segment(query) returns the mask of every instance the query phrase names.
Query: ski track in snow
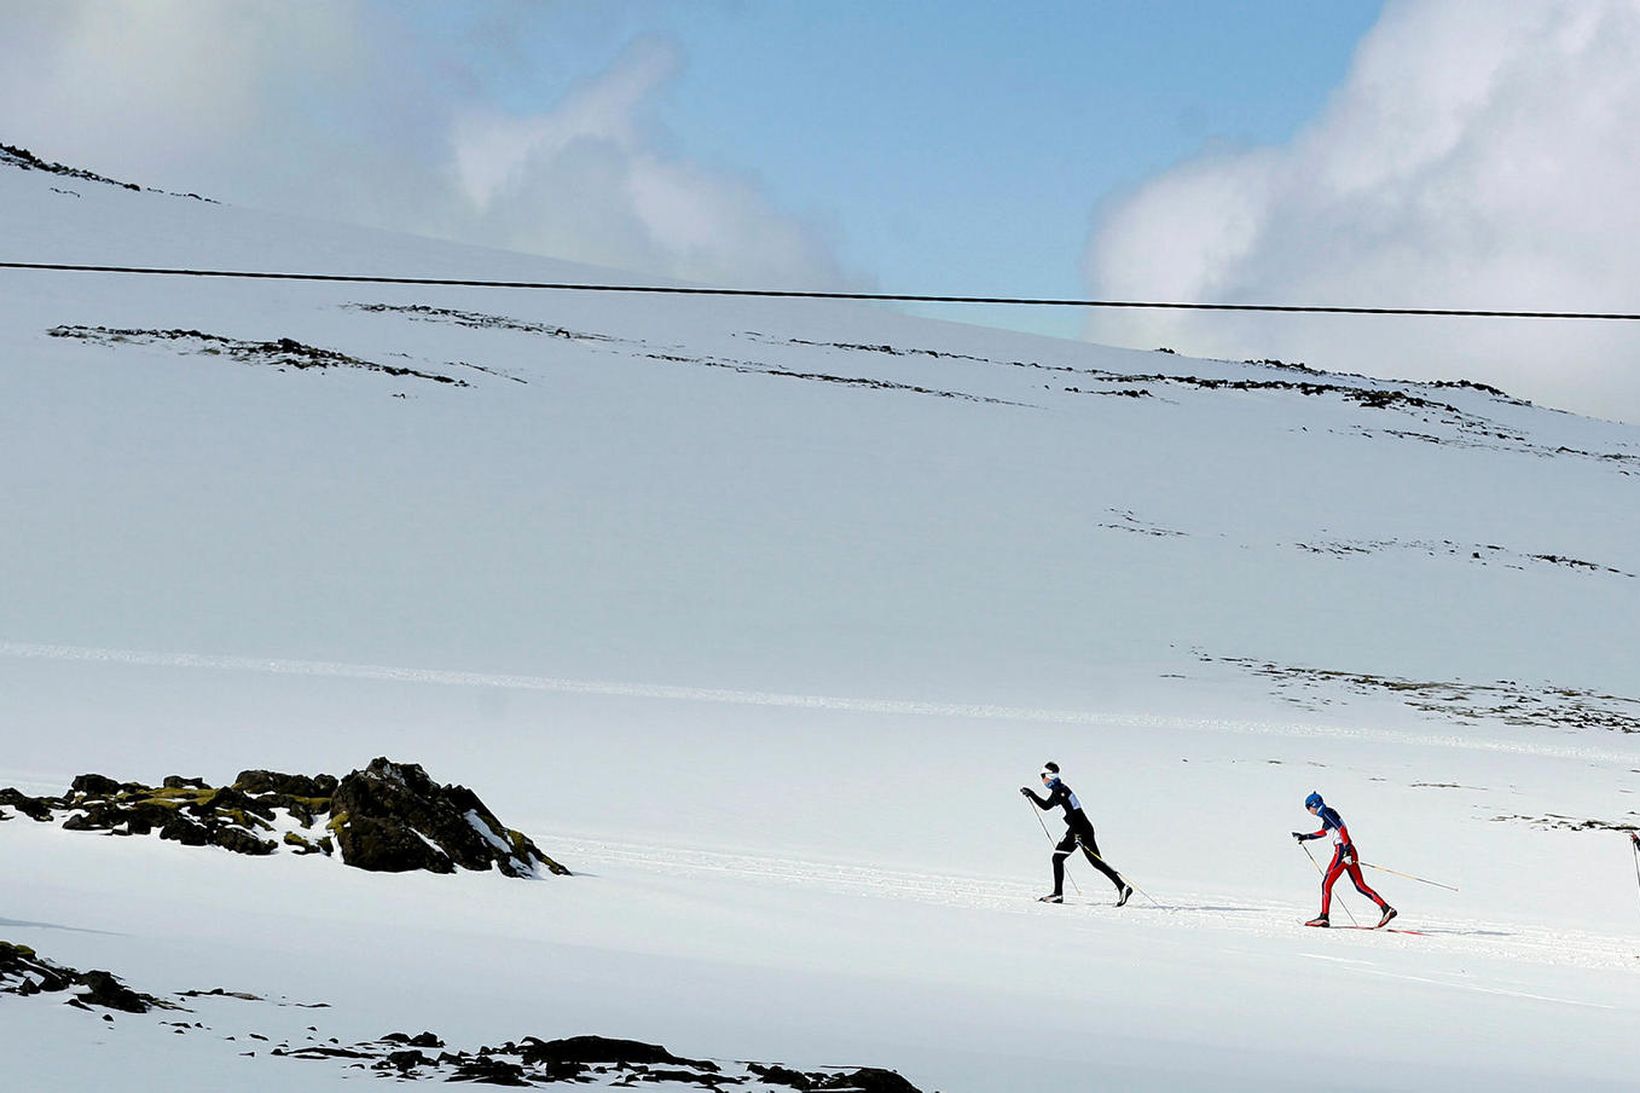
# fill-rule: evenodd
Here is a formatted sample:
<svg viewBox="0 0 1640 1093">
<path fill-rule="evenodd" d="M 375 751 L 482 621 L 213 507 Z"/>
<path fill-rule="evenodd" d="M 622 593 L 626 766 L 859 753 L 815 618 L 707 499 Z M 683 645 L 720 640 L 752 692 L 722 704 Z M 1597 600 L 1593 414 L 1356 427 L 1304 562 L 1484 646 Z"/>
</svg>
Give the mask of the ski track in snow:
<svg viewBox="0 0 1640 1093">
<path fill-rule="evenodd" d="M 865 713 L 1044 723 L 1167 729 L 1265 736 L 1340 739 L 1611 762 L 1631 762 L 1632 753 L 1595 748 L 1475 738 L 1458 735 L 1422 734 L 1285 722 L 1183 717 L 893 699 L 864 698 L 665 685 L 276 658 L 167 652 L 0 641 L 0 657 L 186 669 L 197 669 L 550 692 Z"/>
<path fill-rule="evenodd" d="M 1068 894 L 1066 905 L 1054 907 L 1037 903 L 1042 885 L 1001 878 L 964 877 L 754 855 L 551 836 L 553 847 L 581 866 L 682 876 L 716 875 L 825 891 L 829 893 L 1016 914 L 1060 916 L 1085 929 L 1104 929 L 1126 917 L 1149 926 L 1267 936 L 1313 933 L 1300 924 L 1313 913 L 1313 904 L 1253 899 L 1241 896 L 1150 890 L 1160 907 L 1136 891 L 1126 908 L 1113 907 L 1103 880 L 1083 875 L 1084 895 Z M 1429 950 L 1537 964 L 1640 971 L 1636 939 L 1519 924 L 1403 913 L 1396 926 L 1419 934 L 1367 931 L 1327 935 L 1358 950 Z M 1480 987 L 1473 983 L 1431 979 L 1420 981 L 1583 1005 L 1601 1005 Z M 1347 960 L 1338 956 L 1304 953 L 1319 960 Z M 1354 908 L 1363 922 L 1370 921 L 1362 908 Z"/>
</svg>

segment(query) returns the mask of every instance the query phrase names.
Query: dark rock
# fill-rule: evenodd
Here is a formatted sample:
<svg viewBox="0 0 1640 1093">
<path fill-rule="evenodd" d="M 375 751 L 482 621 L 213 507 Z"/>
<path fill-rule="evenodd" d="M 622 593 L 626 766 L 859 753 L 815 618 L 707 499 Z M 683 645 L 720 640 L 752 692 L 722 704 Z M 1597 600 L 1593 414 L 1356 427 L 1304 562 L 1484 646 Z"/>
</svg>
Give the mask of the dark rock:
<svg viewBox="0 0 1640 1093">
<path fill-rule="evenodd" d="M 278 844 L 271 840 L 264 840 L 241 828 L 235 827 L 221 827 L 210 833 L 211 841 L 216 845 L 233 852 L 256 856 L 272 854 L 277 850 Z"/>
<path fill-rule="evenodd" d="M 193 990 L 187 990 L 179 993 L 179 997 L 195 998 L 200 997 L 224 997 L 252 1001 L 263 1001 L 263 997 L 247 992 L 228 991 L 220 986 L 207 991 Z"/>
<path fill-rule="evenodd" d="M 129 989 L 108 971 L 93 970 L 85 973 L 80 978 L 80 983 L 89 989 L 78 997 L 85 1004 L 134 1013 L 148 1012 L 156 1000 Z"/>
<path fill-rule="evenodd" d="M 867 1067 L 850 1071 L 828 1075 L 813 1088 L 820 1090 L 852 1091 L 852 1093 L 921 1093 L 917 1088 L 896 1072 L 879 1068 Z"/>
<path fill-rule="evenodd" d="M 42 959 L 29 947 L 0 941 L 0 994 L 9 993 L 26 996 L 46 992 L 63 992 L 82 986 L 85 990 L 69 1000 L 69 1004 L 81 1009 L 96 1007 L 134 1013 L 143 1013 L 155 1008 L 176 1010 L 175 1004 L 132 990 L 109 972 L 97 970 L 82 972 Z"/>
<path fill-rule="evenodd" d="M 70 789 L 71 794 L 80 794 L 99 797 L 106 797 L 118 794 L 122 789 L 122 784 L 99 774 L 89 773 L 80 775 L 73 780 Z"/>
<path fill-rule="evenodd" d="M 338 812 L 336 835 L 345 864 L 368 871 L 397 872 L 424 870 L 442 874 L 453 873 L 455 867 L 449 857 L 430 847 L 409 827 L 402 823 L 371 817 L 357 817 L 345 812 Z"/>
<path fill-rule="evenodd" d="M 721 1079 L 714 1075 L 689 1070 L 658 1068 L 650 1068 L 642 1072 L 642 1079 L 647 1082 L 673 1082 L 683 1084 L 689 1083 L 698 1084 L 709 1089 L 715 1089 Z"/>
<path fill-rule="evenodd" d="M 692 1060 L 675 1056 L 662 1046 L 635 1041 L 594 1036 L 579 1036 L 544 1042 L 534 1037 L 526 1037 L 518 1049 L 525 1063 L 540 1064 L 556 1062 L 634 1064 L 673 1064 L 711 1072 L 719 1071 L 717 1064 L 702 1060 Z"/>
<path fill-rule="evenodd" d="M 380 1038 L 381 1042 L 402 1044 L 413 1047 L 436 1048 L 441 1048 L 445 1046 L 444 1042 L 431 1032 L 426 1031 L 413 1037 L 408 1034 L 400 1032 L 389 1033 Z"/>
<path fill-rule="evenodd" d="M 384 1070 L 396 1070 L 402 1074 L 407 1073 L 418 1067 L 434 1065 L 434 1061 L 420 1051 L 407 1050 L 391 1052 L 373 1069 Z"/>
<path fill-rule="evenodd" d="M 233 787 L 222 787 L 215 790 L 208 798 L 190 807 L 199 810 L 217 812 L 241 812 L 254 814 L 270 820 L 274 814 L 274 810 L 269 804 Z"/>
<path fill-rule="evenodd" d="M 233 782 L 233 788 L 249 794 L 276 794 L 287 797 L 328 798 L 334 794 L 338 781 L 334 776 L 326 774 L 311 776 L 284 773 L 265 770 L 248 770 L 240 772 Z"/>
<path fill-rule="evenodd" d="M 403 366 L 375 362 L 330 349 L 305 344 L 289 338 L 258 342 L 233 338 L 192 329 L 138 329 L 60 325 L 46 330 L 49 337 L 76 339 L 103 345 L 169 345 L 181 352 L 190 352 L 252 364 L 302 371 L 312 369 L 353 368 L 400 378 L 417 378 L 464 389 L 471 386 L 465 379 Z"/>
<path fill-rule="evenodd" d="M 450 873 L 458 867 L 482 872 L 494 867 L 510 877 L 535 877 L 542 870 L 560 875 L 570 872 L 543 854 L 527 836 L 505 827 L 469 788 L 435 783 L 420 766 L 380 759 L 340 781 L 330 774 L 306 775 L 256 769 L 241 771 L 231 786 L 211 787 L 202 779 L 169 774 L 160 789 L 92 773 L 79 775 L 64 798 L 33 798 L 15 789 L 0 790 L 0 803 L 46 823 L 65 813 L 64 829 L 142 836 L 153 834 L 190 846 L 215 845 L 233 852 L 263 857 L 288 844 L 299 854 L 331 854 L 340 846 L 345 864 L 372 871 L 399 872 L 411 870 Z M 283 810 L 306 830 L 287 833 L 282 841 L 264 835 Z M 328 832 L 312 830 L 328 815 Z"/>
<path fill-rule="evenodd" d="M 202 846 L 210 844 L 209 834 L 203 826 L 179 814 L 173 814 L 161 828 L 159 833 L 161 838 L 176 841 L 188 846 Z"/>
<path fill-rule="evenodd" d="M 814 1081 L 809 1075 L 777 1065 L 766 1065 L 752 1062 L 747 1064 L 748 1069 L 770 1084 L 785 1085 L 800 1091 L 808 1091 L 814 1088 Z"/>
<path fill-rule="evenodd" d="M 527 1087 L 533 1084 L 526 1080 L 524 1069 L 519 1065 L 490 1057 L 464 1057 L 456 1066 L 454 1073 L 448 1078 L 449 1082 L 468 1082 L 516 1087 Z"/>
<path fill-rule="evenodd" d="M 270 1051 L 272 1055 L 311 1060 L 333 1058 L 368 1059 L 372 1057 L 370 1053 L 353 1049 L 318 1045 L 305 1045 L 291 1049 L 275 1048 Z"/>
<path fill-rule="evenodd" d="M 332 800 L 332 826 L 345 863 L 369 871 L 399 872 L 422 869 L 442 873 L 452 872 L 456 866 L 481 872 L 495 866 L 508 876 L 532 876 L 540 865 L 559 875 L 568 871 L 542 854 L 528 838 L 503 826 L 471 789 L 453 785 L 439 786 L 419 765 L 396 763 L 380 757 L 362 771 L 356 770 L 340 781 Z"/>
<path fill-rule="evenodd" d="M 269 793 L 258 796 L 258 802 L 272 809 L 284 809 L 290 813 L 305 826 L 310 826 L 321 816 L 330 813 L 331 801 L 329 797 L 306 797 L 275 793 Z"/>
<path fill-rule="evenodd" d="M 65 830 L 107 830 L 112 824 L 99 821 L 107 814 L 99 809 L 93 809 L 82 813 L 77 813 L 68 817 L 62 825 Z"/>
<path fill-rule="evenodd" d="M 0 789 L 0 804 L 16 809 L 19 813 L 39 822 L 49 822 L 52 817 L 52 809 L 55 802 L 50 799 L 33 797 L 23 794 L 16 788 Z"/>
</svg>

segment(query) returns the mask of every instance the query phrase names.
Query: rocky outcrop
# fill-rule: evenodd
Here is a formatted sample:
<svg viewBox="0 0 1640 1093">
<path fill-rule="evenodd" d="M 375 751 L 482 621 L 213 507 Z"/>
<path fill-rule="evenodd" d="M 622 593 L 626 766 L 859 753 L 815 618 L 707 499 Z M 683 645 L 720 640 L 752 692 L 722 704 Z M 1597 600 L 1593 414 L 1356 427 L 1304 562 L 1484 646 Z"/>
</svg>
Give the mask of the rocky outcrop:
<svg viewBox="0 0 1640 1093">
<path fill-rule="evenodd" d="M 214 204 L 219 202 L 193 193 L 180 193 L 160 190 L 114 179 L 86 170 L 43 159 L 25 148 L 0 143 L 0 165 L 41 172 L 78 180 L 109 185 L 132 191 L 146 190 L 152 193 L 161 193 L 177 197 L 185 197 Z M 63 192 L 78 194 L 73 191 L 59 191 Z"/>
<path fill-rule="evenodd" d="M 144 1013 L 154 1009 L 177 1009 L 176 1005 L 131 989 L 109 972 L 98 970 L 82 972 L 39 957 L 34 950 L 26 946 L 0 941 L 0 994 L 27 996 L 45 993 L 70 992 L 68 1004 L 87 1009 L 94 1007 L 131 1013 Z"/>
<path fill-rule="evenodd" d="M 589 1035 L 549 1040 L 530 1037 L 469 1051 L 452 1049 L 434 1032 L 391 1032 L 375 1040 L 349 1044 L 334 1037 L 319 1043 L 323 1034 L 310 1024 L 310 1037 L 275 1040 L 256 1032 L 248 1032 L 248 1041 L 265 1043 L 268 1056 L 340 1064 L 398 1079 L 477 1083 L 523 1087 L 565 1082 L 622 1088 L 660 1083 L 716 1090 L 729 1086 L 851 1093 L 919 1093 L 916 1087 L 895 1071 L 872 1067 L 830 1067 L 808 1072 L 773 1064 L 705 1060 L 678 1056 L 659 1044 Z M 79 971 L 43 958 L 27 946 L 0 941 L 0 995 L 29 996 L 58 993 L 74 1008 L 140 1014 L 160 1009 L 196 1012 L 194 1008 L 134 990 L 106 970 Z M 254 993 L 219 989 L 183 991 L 174 996 L 200 1007 L 207 1002 L 229 1000 L 269 1005 L 268 1000 Z M 219 1037 L 203 1022 L 165 1021 L 177 1036 L 202 1032 Z"/>
<path fill-rule="evenodd" d="M 291 774 L 261 769 L 242 771 L 230 786 L 213 787 L 198 778 L 170 775 L 157 787 L 91 773 L 80 775 L 62 797 L 31 797 L 13 788 L 0 790 L 0 819 L 9 819 L 8 809 L 39 822 L 59 822 L 65 830 L 95 831 L 118 836 L 154 835 L 190 846 L 212 846 L 258 857 L 286 851 L 302 855 L 339 855 L 346 865 L 377 872 L 496 870 L 511 878 L 570 872 L 542 852 L 529 837 L 504 825 L 469 788 L 436 783 L 420 766 L 380 758 L 346 776 Z"/>
<path fill-rule="evenodd" d="M 397 763 L 379 757 L 366 768 L 342 779 L 333 797 L 331 826 L 347 864 L 371 871 L 400 872 L 421 869 L 443 874 L 458 868 L 486 871 L 493 866 L 508 876 L 535 876 L 541 867 L 559 875 L 569 871 L 543 854 L 528 837 L 501 824 L 472 790 L 456 785 L 438 786 L 419 765 Z"/>
<path fill-rule="evenodd" d="M 156 1010 L 183 1010 L 200 1019 L 161 1021 L 175 1036 L 202 1035 L 214 1042 L 231 1041 L 239 1054 L 321 1062 L 404 1081 L 465 1082 L 528 1088 L 562 1082 L 606 1088 L 693 1086 L 712 1091 L 733 1087 L 759 1090 L 786 1089 L 819 1093 L 920 1093 L 916 1086 L 895 1071 L 874 1067 L 829 1067 L 806 1071 L 776 1064 L 683 1057 L 656 1043 L 589 1035 L 547 1040 L 531 1036 L 469 1050 L 447 1047 L 445 1040 L 433 1032 L 390 1032 L 374 1040 L 349 1043 L 307 1025 L 306 1036 L 298 1033 L 277 1038 L 238 1026 L 235 1033 L 224 1036 L 212 1014 L 221 1015 L 219 1003 L 327 1008 L 324 1003 L 275 1002 L 254 993 L 221 989 L 181 991 L 172 996 L 188 1005 L 135 991 L 107 971 L 79 971 L 44 959 L 26 946 L 0 941 L 0 995 L 30 996 L 60 992 L 74 1008 L 141 1014 Z"/>
<path fill-rule="evenodd" d="M 287 337 L 264 341 L 245 340 L 191 329 L 142 329 L 95 326 L 60 325 L 46 331 L 50 337 L 74 339 L 105 346 L 134 345 L 164 345 L 182 353 L 229 359 L 246 364 L 304 371 L 311 370 L 354 369 L 402 378 L 413 378 L 456 387 L 471 387 L 466 380 L 441 373 L 363 359 L 337 350 L 306 344 Z"/>
<path fill-rule="evenodd" d="M 394 1032 L 373 1041 L 346 1046 L 280 1044 L 269 1052 L 277 1057 L 313 1060 L 358 1059 L 349 1065 L 398 1079 L 464 1082 L 527 1088 L 562 1082 L 621 1088 L 659 1084 L 717 1090 L 727 1087 L 778 1088 L 829 1093 L 919 1093 L 919 1089 L 895 1071 L 872 1067 L 833 1067 L 809 1072 L 772 1064 L 693 1059 L 676 1056 L 663 1046 L 630 1040 L 585 1035 L 546 1041 L 533 1037 L 469 1051 L 450 1050 L 431 1032 L 415 1036 Z"/>
</svg>

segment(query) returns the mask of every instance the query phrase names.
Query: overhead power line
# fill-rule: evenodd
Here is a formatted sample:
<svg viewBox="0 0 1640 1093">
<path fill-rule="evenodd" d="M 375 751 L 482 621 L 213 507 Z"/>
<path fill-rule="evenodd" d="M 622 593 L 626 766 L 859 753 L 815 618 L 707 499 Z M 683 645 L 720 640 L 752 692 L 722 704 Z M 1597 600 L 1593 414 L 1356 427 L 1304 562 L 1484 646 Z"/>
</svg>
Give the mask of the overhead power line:
<svg viewBox="0 0 1640 1093">
<path fill-rule="evenodd" d="M 0 269 L 43 272 L 63 272 L 406 286 L 569 291 L 581 292 L 949 304 L 1133 309 L 1438 317 L 1640 321 L 1640 313 L 1616 312 L 1232 303 L 886 293 L 615 284 L 315 273 L 305 273 L 0 261 Z"/>
</svg>

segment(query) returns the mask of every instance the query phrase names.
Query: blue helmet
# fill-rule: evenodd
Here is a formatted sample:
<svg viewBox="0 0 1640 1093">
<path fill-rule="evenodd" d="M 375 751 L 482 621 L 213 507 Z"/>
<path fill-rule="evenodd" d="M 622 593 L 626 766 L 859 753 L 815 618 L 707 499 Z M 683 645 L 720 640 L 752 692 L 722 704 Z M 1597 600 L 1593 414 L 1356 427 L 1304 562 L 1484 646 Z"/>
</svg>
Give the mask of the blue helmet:
<svg viewBox="0 0 1640 1093">
<path fill-rule="evenodd" d="M 1322 796 L 1318 791 L 1312 791 L 1306 798 L 1303 806 L 1307 809 L 1323 807 L 1324 803 Z"/>
</svg>

